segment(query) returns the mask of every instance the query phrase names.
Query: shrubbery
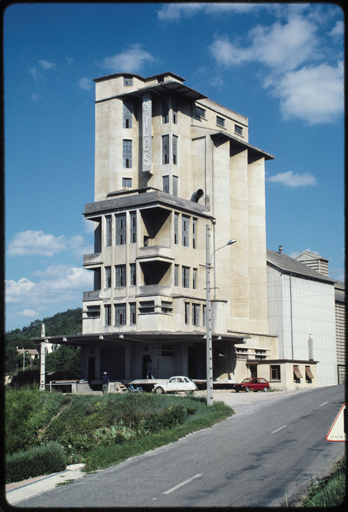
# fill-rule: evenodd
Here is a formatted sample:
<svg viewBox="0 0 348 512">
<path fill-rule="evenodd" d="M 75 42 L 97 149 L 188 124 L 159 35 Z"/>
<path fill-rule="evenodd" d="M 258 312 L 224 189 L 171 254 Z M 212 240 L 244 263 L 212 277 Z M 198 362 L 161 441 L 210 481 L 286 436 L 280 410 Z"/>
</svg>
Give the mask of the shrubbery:
<svg viewBox="0 0 348 512">
<path fill-rule="evenodd" d="M 66 457 L 64 449 L 59 443 L 53 441 L 38 447 L 33 447 L 28 450 L 6 456 L 6 483 L 21 481 L 38 476 L 62 471 L 66 469 Z"/>
</svg>

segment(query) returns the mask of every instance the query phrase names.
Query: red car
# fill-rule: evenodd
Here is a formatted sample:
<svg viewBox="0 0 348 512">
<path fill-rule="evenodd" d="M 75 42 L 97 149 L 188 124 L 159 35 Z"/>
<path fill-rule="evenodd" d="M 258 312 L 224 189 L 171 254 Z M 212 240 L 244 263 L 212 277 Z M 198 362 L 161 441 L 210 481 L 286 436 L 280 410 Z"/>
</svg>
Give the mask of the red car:
<svg viewBox="0 0 348 512">
<path fill-rule="evenodd" d="M 236 392 L 242 391 L 246 391 L 247 392 L 251 390 L 255 391 L 259 391 L 261 390 L 265 392 L 267 392 L 270 386 L 267 380 L 263 378 L 246 378 L 240 383 L 234 385 L 234 388 Z"/>
</svg>

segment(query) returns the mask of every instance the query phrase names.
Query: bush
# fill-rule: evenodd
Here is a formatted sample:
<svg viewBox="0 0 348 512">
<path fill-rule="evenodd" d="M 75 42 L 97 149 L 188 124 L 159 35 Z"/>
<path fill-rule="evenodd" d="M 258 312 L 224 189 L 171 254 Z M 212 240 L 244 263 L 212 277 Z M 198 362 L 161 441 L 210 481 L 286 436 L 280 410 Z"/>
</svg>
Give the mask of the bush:
<svg viewBox="0 0 348 512">
<path fill-rule="evenodd" d="M 53 441 L 39 447 L 30 448 L 29 450 L 6 456 L 6 483 L 21 481 L 34 477 L 61 471 L 66 470 L 66 456 L 63 447 L 58 443 Z"/>
</svg>

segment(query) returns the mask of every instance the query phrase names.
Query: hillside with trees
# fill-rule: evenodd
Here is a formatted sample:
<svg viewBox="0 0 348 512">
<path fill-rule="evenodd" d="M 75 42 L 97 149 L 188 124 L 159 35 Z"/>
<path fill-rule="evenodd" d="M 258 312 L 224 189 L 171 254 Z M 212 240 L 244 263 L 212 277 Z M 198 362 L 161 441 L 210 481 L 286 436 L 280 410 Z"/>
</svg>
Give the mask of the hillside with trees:
<svg viewBox="0 0 348 512">
<path fill-rule="evenodd" d="M 18 355 L 17 349 L 37 349 L 37 343 L 30 338 L 40 337 L 41 333 L 41 323 L 45 323 L 45 332 L 46 336 L 53 336 L 74 334 L 82 332 L 82 308 L 68 309 L 67 311 L 55 314 L 54 316 L 35 320 L 28 326 L 9 331 L 5 333 L 5 372 L 11 375 L 15 374 L 19 369 L 22 370 L 23 364 L 23 355 Z M 46 359 L 46 371 L 62 373 L 70 378 L 80 372 L 80 349 L 75 347 L 61 346 L 58 350 L 48 355 Z M 29 370 L 35 371 L 39 369 L 39 360 L 31 361 L 28 354 L 26 354 L 25 364 L 25 368 Z"/>
</svg>

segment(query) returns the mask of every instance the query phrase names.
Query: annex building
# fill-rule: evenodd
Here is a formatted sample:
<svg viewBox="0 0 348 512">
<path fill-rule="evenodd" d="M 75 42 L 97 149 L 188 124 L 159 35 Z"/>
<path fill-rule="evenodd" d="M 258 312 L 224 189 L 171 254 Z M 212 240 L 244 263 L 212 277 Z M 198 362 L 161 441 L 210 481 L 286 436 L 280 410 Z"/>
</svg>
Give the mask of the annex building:
<svg viewBox="0 0 348 512">
<path fill-rule="evenodd" d="M 279 352 L 285 344 L 278 345 L 278 330 L 270 327 L 268 312 L 269 273 L 266 246 L 265 185 L 265 162 L 274 158 L 271 154 L 250 144 L 247 118 L 215 102 L 184 84 L 185 80 L 176 74 L 170 72 L 145 78 L 132 73 L 120 73 L 95 79 L 95 201 L 85 205 L 84 217 L 94 224 L 94 254 L 84 255 L 83 266 L 94 274 L 94 288 L 83 293 L 83 329 L 82 334 L 52 337 L 49 342 L 75 344 L 82 347 L 82 377 L 92 383 L 100 381 L 103 372 L 107 371 L 111 381 L 130 381 L 146 378 L 146 364 L 151 360 L 153 377 L 160 379 L 182 374 L 194 379 L 206 379 L 206 263 L 212 255 L 211 286 L 211 305 L 213 360 L 213 378 L 220 382 L 236 382 L 249 376 L 280 376 L 270 367 L 278 364 Z M 312 385 L 317 385 L 316 360 L 309 361 L 308 353 L 300 352 L 301 363 L 308 367 Z M 294 355 L 283 352 L 291 368 L 284 386 L 295 386 Z M 231 238 L 237 242 L 223 248 Z"/>
</svg>

